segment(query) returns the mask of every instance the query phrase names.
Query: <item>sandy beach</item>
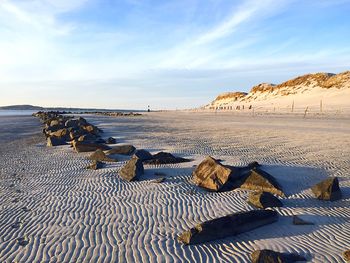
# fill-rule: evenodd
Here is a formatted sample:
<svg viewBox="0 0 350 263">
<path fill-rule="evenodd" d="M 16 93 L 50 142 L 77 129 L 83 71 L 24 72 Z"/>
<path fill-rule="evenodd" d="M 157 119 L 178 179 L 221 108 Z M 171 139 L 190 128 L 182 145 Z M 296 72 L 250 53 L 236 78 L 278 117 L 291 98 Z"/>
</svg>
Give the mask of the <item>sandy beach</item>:
<svg viewBox="0 0 350 263">
<path fill-rule="evenodd" d="M 145 175 L 141 181 L 127 182 L 119 178 L 118 171 L 130 157 L 119 156 L 119 162 L 107 164 L 104 168 L 95 171 L 87 170 L 89 153 L 76 153 L 68 146 L 47 147 L 39 120 L 33 117 L 1 117 L 0 138 L 0 262 L 190 262 L 250 262 L 250 253 L 257 249 L 270 249 L 281 252 L 295 252 L 306 257 L 311 262 L 343 262 L 342 253 L 350 248 L 350 119 L 346 117 L 333 118 L 290 116 L 261 116 L 235 115 L 231 113 L 171 112 L 156 112 L 133 117 L 109 117 L 89 115 L 84 116 L 88 121 L 104 130 L 103 137 L 115 136 L 118 143 L 127 143 L 154 153 L 164 151 L 193 160 L 185 163 L 164 165 L 145 165 Z M 246 202 L 249 191 L 240 189 L 221 193 L 208 192 L 194 185 L 191 181 L 192 170 L 208 155 L 223 160 L 224 164 L 242 166 L 254 161 L 261 163 L 264 169 L 275 177 L 283 187 L 287 196 L 281 199 L 284 207 L 274 208 L 280 216 L 278 222 L 232 237 L 197 245 L 185 246 L 177 241 L 177 235 L 201 222 L 236 212 L 255 209 Z M 338 176 L 343 196 L 342 200 L 332 202 L 316 200 L 309 188 L 327 177 Z M 302 226 L 292 224 L 292 215 L 297 215 L 315 224 Z M 155 172 L 165 174 L 165 181 L 157 184 Z M 23 246 L 18 245 L 17 238 L 26 237 L 28 244 Z"/>
</svg>

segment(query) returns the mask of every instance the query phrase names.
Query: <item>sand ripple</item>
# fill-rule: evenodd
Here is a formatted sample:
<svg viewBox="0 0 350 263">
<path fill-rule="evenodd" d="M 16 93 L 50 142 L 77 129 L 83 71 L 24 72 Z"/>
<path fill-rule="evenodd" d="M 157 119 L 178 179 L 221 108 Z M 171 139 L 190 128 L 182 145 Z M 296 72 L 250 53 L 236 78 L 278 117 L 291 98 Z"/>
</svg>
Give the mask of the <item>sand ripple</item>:
<svg viewBox="0 0 350 263">
<path fill-rule="evenodd" d="M 145 180 L 130 183 L 122 181 L 117 173 L 126 160 L 111 164 L 100 170 L 94 171 L 84 169 L 89 162 L 86 158 L 87 154 L 75 154 L 68 146 L 45 148 L 41 137 L 6 143 L 0 150 L 1 161 L 0 166 L 0 205 L 0 262 L 250 262 L 249 254 L 256 249 L 272 249 L 283 252 L 295 252 L 306 256 L 313 262 L 342 262 L 341 252 L 349 248 L 350 232 L 350 162 L 348 158 L 350 141 L 349 136 L 350 127 L 344 124 L 342 133 L 337 129 L 337 125 L 331 121 L 320 120 L 307 122 L 300 126 L 300 120 L 273 120 L 267 124 L 263 119 L 250 119 L 242 121 L 239 117 L 179 114 L 168 113 L 134 118 L 120 118 L 92 117 L 91 121 L 106 130 L 105 136 L 114 135 L 121 141 L 156 152 L 162 150 L 193 159 L 193 162 L 172 165 L 146 166 Z M 261 162 L 266 170 L 275 176 L 286 190 L 287 196 L 283 201 L 285 207 L 276 209 L 281 216 L 279 222 L 238 236 L 195 246 L 183 246 L 176 241 L 178 234 L 200 222 L 238 211 L 254 209 L 245 202 L 249 191 L 237 190 L 224 193 L 208 193 L 191 184 L 190 179 L 193 166 L 199 163 L 205 155 L 211 155 L 233 165 L 244 165 L 253 160 Z M 328 176 L 339 176 L 344 195 L 342 200 L 330 203 L 315 200 L 308 187 Z M 292 217 L 295 213 L 316 224 L 309 226 L 292 226 Z M 154 172 L 166 173 L 166 181 L 154 184 L 153 179 L 160 178 Z M 27 237 L 30 243 L 22 248 L 16 240 L 21 237 Z M 18 228 L 12 227 L 15 222 L 20 223 Z M 335 128 L 318 129 L 331 125 Z"/>
</svg>

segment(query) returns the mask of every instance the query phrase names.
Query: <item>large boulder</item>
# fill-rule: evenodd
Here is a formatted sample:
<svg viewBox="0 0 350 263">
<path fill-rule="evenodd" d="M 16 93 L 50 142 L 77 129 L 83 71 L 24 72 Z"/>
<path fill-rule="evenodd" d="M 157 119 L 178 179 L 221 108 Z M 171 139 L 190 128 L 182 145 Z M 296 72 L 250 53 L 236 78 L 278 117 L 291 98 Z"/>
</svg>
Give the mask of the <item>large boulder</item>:
<svg viewBox="0 0 350 263">
<path fill-rule="evenodd" d="M 90 133 L 83 135 L 81 135 L 78 139 L 78 141 L 82 142 L 86 142 L 101 143 L 105 143 L 105 140 L 104 140 L 100 137 L 96 135 L 92 134 L 88 134 Z"/>
<path fill-rule="evenodd" d="M 54 132 L 49 132 L 49 136 L 51 137 L 55 137 L 60 138 L 66 140 L 70 139 L 69 138 L 69 133 L 68 129 L 64 128 L 62 129 L 60 129 Z"/>
<path fill-rule="evenodd" d="M 138 158 L 142 161 L 146 161 L 152 159 L 153 157 L 151 153 L 143 149 L 141 149 L 137 150 L 134 154 L 134 156 Z"/>
<path fill-rule="evenodd" d="M 102 161 L 109 162 L 116 162 L 119 160 L 112 158 L 108 157 L 101 149 L 97 149 L 96 151 L 89 156 L 89 159 L 95 161 L 100 161 L 104 162 Z"/>
<path fill-rule="evenodd" d="M 49 135 L 50 133 L 55 132 L 57 131 L 65 128 L 64 125 L 63 125 L 57 124 L 59 125 L 49 126 L 51 125 L 46 125 L 45 130 L 44 128 L 44 133 Z"/>
<path fill-rule="evenodd" d="M 145 161 L 145 163 L 150 164 L 156 165 L 165 164 L 172 164 L 177 163 L 188 162 L 191 160 L 179 157 L 176 157 L 169 153 L 165 152 L 160 152 L 158 153 L 153 155 L 152 159 Z"/>
<path fill-rule="evenodd" d="M 84 135 L 87 135 L 88 134 L 87 131 L 80 129 L 73 129 L 69 128 L 67 129 L 71 129 L 69 135 L 71 140 L 74 140 L 79 138 Z M 94 136 L 93 134 L 92 136 Z"/>
<path fill-rule="evenodd" d="M 61 121 L 58 119 L 54 119 L 50 121 L 49 126 L 56 126 L 61 124 Z"/>
<path fill-rule="evenodd" d="M 80 126 L 80 128 L 91 134 L 98 135 L 100 131 L 96 126 L 89 124 L 85 125 Z"/>
<path fill-rule="evenodd" d="M 338 177 L 333 177 L 335 178 L 329 178 L 313 186 L 311 189 L 315 196 L 317 198 L 321 200 L 333 201 L 338 200 L 342 198 L 342 194 L 340 189 L 339 186 Z"/>
<path fill-rule="evenodd" d="M 88 123 L 84 118 L 80 117 L 77 119 L 71 119 L 66 121 L 65 123 L 65 127 L 69 128 L 78 129 L 79 129 L 80 126 L 84 126 L 89 124 Z"/>
<path fill-rule="evenodd" d="M 66 143 L 64 139 L 62 139 L 54 137 L 48 137 L 47 140 L 47 146 L 50 147 L 55 146 L 66 145 Z"/>
<path fill-rule="evenodd" d="M 239 187 L 243 189 L 262 191 L 267 192 L 284 197 L 285 195 L 281 187 L 273 176 L 264 171 L 259 168 L 254 168 L 245 173 L 240 180 Z"/>
<path fill-rule="evenodd" d="M 223 165 L 219 161 L 209 156 L 197 166 L 192 175 L 192 179 L 195 184 L 208 190 L 215 191 L 219 191 L 228 180 L 232 172 L 232 170 Z"/>
<path fill-rule="evenodd" d="M 130 145 L 119 145 L 111 148 L 110 150 L 106 151 L 106 154 L 108 155 L 115 154 L 130 155 L 137 149 L 134 146 Z"/>
<path fill-rule="evenodd" d="M 144 169 L 142 161 L 140 159 L 133 157 L 125 164 L 119 172 L 119 174 L 123 179 L 127 181 L 131 181 L 137 179 L 143 174 L 144 174 Z"/>
<path fill-rule="evenodd" d="M 106 150 L 110 149 L 107 145 L 96 143 L 85 142 L 73 141 L 72 144 L 73 147 L 76 152 L 88 152 L 95 151 L 98 149 L 102 150 Z"/>
<path fill-rule="evenodd" d="M 282 207 L 283 205 L 281 201 L 276 197 L 270 193 L 268 192 L 253 192 L 249 194 L 248 199 L 248 203 L 258 208 L 260 208 L 264 209 L 270 207 Z"/>
<path fill-rule="evenodd" d="M 270 224 L 278 220 L 278 212 L 271 210 L 255 210 L 247 212 L 241 212 L 233 214 L 218 218 L 199 224 L 193 228 L 181 234 L 177 239 L 187 245 L 197 244 L 236 235 L 241 233 L 246 232 L 265 225 Z"/>
<path fill-rule="evenodd" d="M 299 255 L 295 254 L 287 253 L 282 253 L 273 251 L 271 250 L 266 249 L 262 250 L 259 250 L 255 251 L 251 254 L 252 262 L 253 263 L 291 263 L 299 261 L 307 261 L 305 258 Z"/>
</svg>

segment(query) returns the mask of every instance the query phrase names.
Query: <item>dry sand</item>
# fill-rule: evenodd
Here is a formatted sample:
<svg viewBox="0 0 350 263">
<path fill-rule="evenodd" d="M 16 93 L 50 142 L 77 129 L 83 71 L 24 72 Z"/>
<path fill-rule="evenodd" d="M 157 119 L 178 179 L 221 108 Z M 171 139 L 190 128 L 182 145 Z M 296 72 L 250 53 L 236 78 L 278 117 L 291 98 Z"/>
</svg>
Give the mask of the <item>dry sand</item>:
<svg viewBox="0 0 350 263">
<path fill-rule="evenodd" d="M 253 112 L 267 113 L 284 113 L 282 114 L 291 113 L 299 113 L 303 114 L 307 109 L 307 115 L 326 114 L 330 116 L 343 115 L 350 115 L 350 88 L 339 89 L 335 88 L 328 89 L 317 87 L 309 88 L 311 87 L 301 86 L 299 90 L 295 90 L 296 94 L 282 95 L 277 93 L 278 91 L 270 93 L 268 92 L 259 92 L 255 94 L 251 94 L 251 99 L 240 101 L 235 101 L 231 98 L 223 99 L 215 102 L 211 107 L 226 107 L 226 109 L 230 106 L 234 111 L 238 105 L 241 111 L 243 106 L 244 106 L 246 112 Z M 251 105 L 252 109 L 248 110 Z"/>
<path fill-rule="evenodd" d="M 145 180 L 129 183 L 121 180 L 116 172 L 128 159 L 122 156 L 120 162 L 108 165 L 101 170 L 91 171 L 83 168 L 88 165 L 87 154 L 76 154 L 67 146 L 47 148 L 37 120 L 23 117 L 11 122 L 7 117 L 0 117 L 2 123 L 13 123 L 0 127 L 0 262 L 249 262 L 251 252 L 257 249 L 271 249 L 283 252 L 295 252 L 307 256 L 311 262 L 343 262 L 341 253 L 350 247 L 350 119 L 303 119 L 299 117 L 265 116 L 254 117 L 229 114 L 168 112 L 164 113 L 152 113 L 141 117 L 123 118 L 88 116 L 87 120 L 105 130 L 105 137 L 115 136 L 119 142 L 131 144 L 155 152 L 162 150 L 184 157 L 193 158 L 193 162 L 173 165 L 147 166 Z M 283 200 L 284 207 L 276 209 L 280 215 L 279 222 L 238 236 L 194 246 L 183 246 L 176 241 L 178 234 L 200 222 L 235 212 L 254 209 L 246 202 L 248 191 L 239 190 L 223 193 L 208 193 L 191 184 L 190 179 L 193 165 L 197 164 L 207 155 L 222 159 L 226 164 L 243 165 L 256 160 L 281 183 L 287 195 Z M 334 202 L 319 201 L 314 199 L 309 187 L 328 176 L 338 176 L 344 199 Z M 21 118 L 25 118 L 27 131 L 39 131 L 36 135 L 22 134 L 20 140 L 13 137 L 6 139 L 5 132 L 15 134 L 21 131 Z M 316 224 L 309 226 L 293 226 L 291 217 L 295 214 Z M 160 184 L 151 181 L 157 178 L 155 172 L 166 173 L 166 180 Z M 29 243 L 22 247 L 15 240 L 25 236 Z M 15 222 L 21 223 L 12 228 Z"/>
</svg>

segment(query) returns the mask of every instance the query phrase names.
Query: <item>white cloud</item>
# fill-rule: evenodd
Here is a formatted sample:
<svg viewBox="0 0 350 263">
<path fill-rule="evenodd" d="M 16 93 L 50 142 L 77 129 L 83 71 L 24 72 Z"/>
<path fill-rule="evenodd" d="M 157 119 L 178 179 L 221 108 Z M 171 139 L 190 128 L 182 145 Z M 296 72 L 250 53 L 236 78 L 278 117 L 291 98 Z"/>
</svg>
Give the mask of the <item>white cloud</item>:
<svg viewBox="0 0 350 263">
<path fill-rule="evenodd" d="M 173 49 L 164 52 L 164 58 L 158 65 L 159 68 L 192 68 L 200 66 L 208 66 L 213 58 L 219 57 L 212 54 L 223 54 L 220 44 L 215 43 L 222 39 L 230 37 L 237 31 L 245 26 L 248 22 L 253 23 L 253 22 L 257 23 L 264 18 L 275 14 L 281 12 L 286 5 L 293 1 L 281 0 L 277 3 L 273 0 L 267 0 L 263 1 L 259 0 L 246 0 L 239 6 L 234 8 L 231 14 L 225 19 L 211 28 L 189 39 L 185 42 L 181 44 L 178 43 Z M 237 42 L 231 44 L 231 45 L 225 42 L 226 47 L 222 48 L 227 50 L 227 45 L 231 46 L 230 51 L 231 56 L 236 52 L 232 47 L 237 46 L 237 52 L 240 48 L 248 43 L 252 44 L 256 40 L 256 36 L 254 34 L 246 38 L 237 35 L 235 41 Z"/>
</svg>

